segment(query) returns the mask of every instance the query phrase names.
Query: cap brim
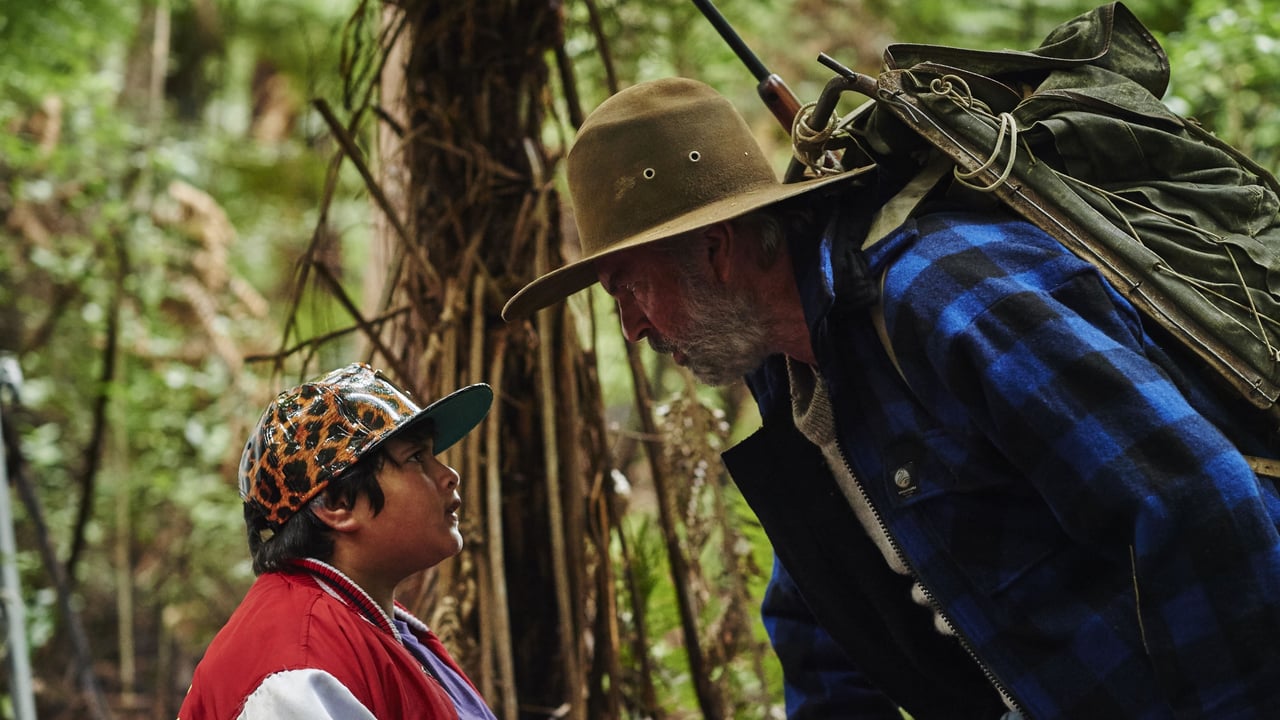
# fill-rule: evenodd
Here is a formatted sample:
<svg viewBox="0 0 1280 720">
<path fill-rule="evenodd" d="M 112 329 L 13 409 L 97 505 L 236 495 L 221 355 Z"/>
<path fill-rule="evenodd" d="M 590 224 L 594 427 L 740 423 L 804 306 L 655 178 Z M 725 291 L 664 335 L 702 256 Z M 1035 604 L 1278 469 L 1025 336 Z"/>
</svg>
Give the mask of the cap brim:
<svg viewBox="0 0 1280 720">
<path fill-rule="evenodd" d="M 434 421 L 433 452 L 438 454 L 453 446 L 482 421 L 491 407 L 493 396 L 492 388 L 483 382 L 461 388 L 427 406 L 380 440 L 379 444 L 429 419 Z"/>
<path fill-rule="evenodd" d="M 536 311 L 563 299 L 597 282 L 598 278 L 594 265 L 596 260 L 639 246 L 673 237 L 695 229 L 744 215 L 752 211 L 837 182 L 850 180 L 874 168 L 869 165 L 835 175 L 792 183 L 768 185 L 705 205 L 692 212 L 681 215 L 639 234 L 627 238 L 550 272 L 532 281 L 510 298 L 502 310 L 502 318 L 507 321 L 524 318 Z"/>
</svg>

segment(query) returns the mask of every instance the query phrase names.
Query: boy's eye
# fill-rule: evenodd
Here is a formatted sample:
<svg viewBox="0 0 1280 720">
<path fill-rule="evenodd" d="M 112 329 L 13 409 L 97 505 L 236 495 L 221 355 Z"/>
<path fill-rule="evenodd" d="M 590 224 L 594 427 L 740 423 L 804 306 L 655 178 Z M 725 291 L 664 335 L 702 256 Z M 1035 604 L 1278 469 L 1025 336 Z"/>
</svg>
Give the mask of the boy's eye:
<svg viewBox="0 0 1280 720">
<path fill-rule="evenodd" d="M 412 463 L 417 464 L 425 468 L 428 466 L 430 458 L 434 457 L 434 444 L 433 440 L 427 440 L 426 442 L 414 443 L 404 449 L 408 454 L 404 456 L 400 464 L 405 465 Z"/>
</svg>

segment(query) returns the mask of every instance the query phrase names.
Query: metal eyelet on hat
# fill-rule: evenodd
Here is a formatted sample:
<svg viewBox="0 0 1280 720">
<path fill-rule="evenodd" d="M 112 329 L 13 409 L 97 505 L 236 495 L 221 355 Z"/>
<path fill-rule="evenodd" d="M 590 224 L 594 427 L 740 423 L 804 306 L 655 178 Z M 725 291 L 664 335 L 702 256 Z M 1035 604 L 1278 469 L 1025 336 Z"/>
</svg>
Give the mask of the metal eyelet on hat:
<svg viewBox="0 0 1280 720">
<path fill-rule="evenodd" d="M 653 179 L 656 175 L 656 171 L 652 168 L 645 168 L 642 174 L 645 179 L 649 180 Z"/>
<path fill-rule="evenodd" d="M 701 155 L 699 151 L 693 149 L 688 156 L 690 161 L 695 163 L 700 161 Z"/>
</svg>

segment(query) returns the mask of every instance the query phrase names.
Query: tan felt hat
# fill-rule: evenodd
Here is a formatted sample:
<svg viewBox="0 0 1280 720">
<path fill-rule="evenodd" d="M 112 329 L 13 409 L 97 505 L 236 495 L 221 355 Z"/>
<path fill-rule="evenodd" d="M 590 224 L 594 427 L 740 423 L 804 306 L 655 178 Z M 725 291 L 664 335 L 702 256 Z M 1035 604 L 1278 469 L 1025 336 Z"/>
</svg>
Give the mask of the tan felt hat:
<svg viewBox="0 0 1280 720">
<path fill-rule="evenodd" d="M 506 320 L 523 318 L 598 281 L 593 261 L 610 254 L 664 239 L 725 220 L 832 183 L 848 180 L 868 168 L 787 184 L 780 183 L 746 123 L 730 102 L 704 83 L 684 78 L 669 78 L 639 84 L 611 96 L 585 120 L 567 157 L 568 180 L 582 248 L 582 258 L 533 280 L 510 299 L 501 313 Z"/>
</svg>

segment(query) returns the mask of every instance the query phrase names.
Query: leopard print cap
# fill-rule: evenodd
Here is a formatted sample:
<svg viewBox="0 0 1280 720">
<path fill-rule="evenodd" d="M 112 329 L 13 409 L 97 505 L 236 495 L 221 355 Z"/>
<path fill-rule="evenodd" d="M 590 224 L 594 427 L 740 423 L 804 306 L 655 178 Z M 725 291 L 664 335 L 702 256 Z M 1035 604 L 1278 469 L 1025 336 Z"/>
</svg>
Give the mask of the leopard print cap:
<svg viewBox="0 0 1280 720">
<path fill-rule="evenodd" d="M 443 400 L 424 410 L 409 395 L 367 364 L 354 363 L 279 394 L 264 412 L 246 444 L 239 468 L 240 490 L 243 501 L 273 526 L 282 524 L 331 481 L 397 429 L 435 409 Z M 468 414 L 459 437 L 474 426 L 487 411 L 492 392 L 482 386 L 489 393 L 477 415 L 474 401 L 459 407 Z"/>
</svg>

